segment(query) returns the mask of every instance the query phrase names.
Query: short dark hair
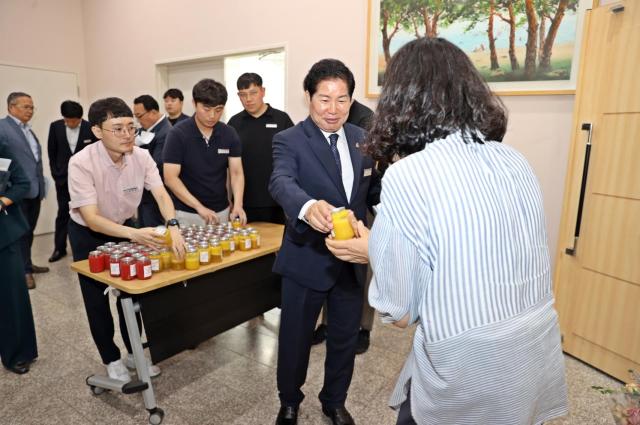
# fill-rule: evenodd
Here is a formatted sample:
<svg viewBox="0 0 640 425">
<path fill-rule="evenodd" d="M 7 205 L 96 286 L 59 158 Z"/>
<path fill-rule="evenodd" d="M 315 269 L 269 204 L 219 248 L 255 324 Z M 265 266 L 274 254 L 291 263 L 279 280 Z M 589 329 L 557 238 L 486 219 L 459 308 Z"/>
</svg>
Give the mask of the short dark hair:
<svg viewBox="0 0 640 425">
<path fill-rule="evenodd" d="M 324 59 L 314 64 L 308 72 L 304 80 L 303 85 L 304 90 L 308 92 L 311 98 L 316 91 L 318 84 L 322 81 L 332 79 L 341 79 L 347 84 L 350 98 L 351 96 L 352 98 L 355 87 L 355 82 L 353 74 L 347 66 L 341 61 L 334 59 Z"/>
<path fill-rule="evenodd" d="M 406 44 L 394 54 L 386 69 L 384 81 L 373 122 L 367 137 L 366 150 L 375 159 L 388 164 L 396 155 L 403 157 L 422 150 L 426 144 L 460 131 L 465 142 L 481 143 L 485 140 L 501 141 L 506 130 L 507 112 L 500 99 L 492 93 L 487 84 L 463 51 L 445 39 L 423 37 Z"/>
<path fill-rule="evenodd" d="M 32 97 L 28 94 L 23 92 L 13 92 L 8 95 L 7 100 L 7 107 L 11 106 L 15 104 L 18 98 L 22 97 L 26 97 L 30 98 Z"/>
<path fill-rule="evenodd" d="M 83 109 L 81 105 L 77 102 L 69 100 L 67 100 L 61 103 L 60 109 L 61 115 L 65 118 L 82 118 L 83 114 Z"/>
<path fill-rule="evenodd" d="M 184 96 L 181 90 L 177 88 L 170 88 L 164 93 L 163 98 L 164 100 L 168 97 L 175 98 L 179 99 L 180 101 L 184 101 Z"/>
<path fill-rule="evenodd" d="M 159 111 L 159 105 L 157 101 L 151 96 L 147 94 L 136 97 L 134 100 L 134 104 L 142 104 L 145 110 L 145 111 L 149 111 L 154 110 Z"/>
<path fill-rule="evenodd" d="M 261 87 L 263 83 L 261 76 L 256 73 L 244 73 L 237 79 L 237 89 L 242 90 L 247 89 L 253 84 L 259 87 Z"/>
<path fill-rule="evenodd" d="M 106 120 L 114 118 L 129 117 L 133 118 L 133 114 L 130 108 L 122 99 L 114 97 L 108 97 L 110 98 L 99 99 L 91 104 L 88 115 L 89 121 L 91 125 L 100 127 Z"/>
<path fill-rule="evenodd" d="M 203 79 L 194 85 L 192 92 L 192 95 L 194 102 L 203 104 L 204 106 L 215 107 L 221 105 L 225 105 L 227 100 L 227 92 L 225 87 L 220 83 L 212 79 Z"/>
</svg>

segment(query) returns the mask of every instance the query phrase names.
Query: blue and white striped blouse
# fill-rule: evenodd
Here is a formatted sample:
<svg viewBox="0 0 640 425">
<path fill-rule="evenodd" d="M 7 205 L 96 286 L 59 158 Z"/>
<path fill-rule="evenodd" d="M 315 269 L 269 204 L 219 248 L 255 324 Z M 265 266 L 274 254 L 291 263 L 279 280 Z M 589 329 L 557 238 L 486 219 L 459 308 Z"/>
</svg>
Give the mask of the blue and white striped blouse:
<svg viewBox="0 0 640 425">
<path fill-rule="evenodd" d="M 424 150 L 399 161 L 388 169 L 383 180 L 381 201 L 369 241 L 369 254 L 374 276 L 369 292 L 369 300 L 387 322 L 398 321 L 408 314 L 412 323 L 417 323 L 412 351 L 401 373 L 390 404 L 396 408 L 404 401 L 410 385 L 412 414 L 418 424 L 509 424 L 535 424 L 566 413 L 567 409 L 563 359 L 556 313 L 553 307 L 550 266 L 541 193 L 536 177 L 524 157 L 512 148 L 497 142 L 465 143 L 459 133 L 427 145 Z"/>
</svg>

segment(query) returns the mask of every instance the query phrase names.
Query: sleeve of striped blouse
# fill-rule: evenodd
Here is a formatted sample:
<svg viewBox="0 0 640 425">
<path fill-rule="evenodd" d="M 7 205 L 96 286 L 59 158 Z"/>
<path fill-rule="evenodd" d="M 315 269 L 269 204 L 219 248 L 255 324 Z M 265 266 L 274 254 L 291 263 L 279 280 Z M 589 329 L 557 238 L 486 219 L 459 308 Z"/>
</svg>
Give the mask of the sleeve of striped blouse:
<svg viewBox="0 0 640 425">
<path fill-rule="evenodd" d="M 417 248 L 396 228 L 381 204 L 370 235 L 369 244 L 369 256 L 373 274 L 368 296 L 370 305 L 380 312 L 383 322 L 390 323 L 401 320 L 405 315 L 409 314 L 409 323 L 414 323 L 418 317 L 418 300 L 414 299 L 416 280 L 420 261 Z"/>
</svg>

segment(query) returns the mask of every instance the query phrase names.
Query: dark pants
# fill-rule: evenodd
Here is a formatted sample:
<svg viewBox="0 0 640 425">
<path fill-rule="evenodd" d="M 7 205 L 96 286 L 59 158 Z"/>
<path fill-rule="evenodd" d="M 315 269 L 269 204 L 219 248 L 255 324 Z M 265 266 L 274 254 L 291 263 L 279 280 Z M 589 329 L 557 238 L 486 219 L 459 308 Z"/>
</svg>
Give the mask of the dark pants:
<svg viewBox="0 0 640 425">
<path fill-rule="evenodd" d="M 153 227 L 166 224 L 156 203 L 154 201 L 150 203 L 145 202 L 140 204 L 138 211 L 139 227 Z"/>
<path fill-rule="evenodd" d="M 329 316 L 327 335 L 327 352 L 325 362 L 324 384 L 318 398 L 325 407 L 332 408 L 344 406 L 353 373 L 356 347 L 363 301 L 362 287 L 357 284 L 352 264 L 345 264 L 334 286 L 328 291 L 316 291 L 286 277 L 282 278 L 282 306 L 278 353 L 277 382 L 281 403 L 285 406 L 298 406 L 304 398 L 301 388 L 305 383 L 314 328 L 323 303 L 327 301 Z"/>
<path fill-rule="evenodd" d="M 23 214 L 27 221 L 29 228 L 27 232 L 23 236 L 20 241 L 21 257 L 23 261 L 25 273 L 32 273 L 31 249 L 34 236 L 34 230 L 37 224 L 40 211 L 41 201 L 38 197 L 31 199 L 23 199 L 19 204 Z"/>
<path fill-rule="evenodd" d="M 54 249 L 61 252 L 66 252 L 68 230 L 68 226 L 70 218 L 69 211 L 69 207 L 70 197 L 68 189 L 68 184 L 66 180 L 62 181 L 56 183 L 56 196 L 58 205 L 58 209 L 55 224 Z"/>
<path fill-rule="evenodd" d="M 247 220 L 249 223 L 257 221 L 262 222 L 266 222 L 280 224 L 285 224 L 285 215 L 281 207 L 277 206 L 272 207 L 245 207 L 244 209 L 247 216 Z"/>
<path fill-rule="evenodd" d="M 114 342 L 114 325 L 110 307 L 108 295 L 103 294 L 107 285 L 83 275 L 79 274 L 80 287 L 82 294 L 92 336 L 104 364 L 108 364 L 121 358 L 120 350 Z M 110 241 L 119 241 L 119 239 L 92 231 L 88 228 L 70 220 L 69 225 L 69 235 L 74 261 L 80 261 L 88 258 L 88 254 L 98 246 Z M 121 335 L 128 353 L 132 352 L 121 304 L 118 299 L 117 306 Z M 138 313 L 137 318 L 139 330 L 141 332 L 141 318 Z"/>
<path fill-rule="evenodd" d="M 396 425 L 417 425 L 411 414 L 410 391 L 409 391 L 407 395 L 407 399 L 401 404 Z"/>
<path fill-rule="evenodd" d="M 21 361 L 30 362 L 38 357 L 35 329 L 30 299 L 26 285 L 19 240 L 1 249 L 0 250 L 0 269 L 2 273 L 0 280 L 0 356 L 3 366 L 12 367 Z"/>
</svg>

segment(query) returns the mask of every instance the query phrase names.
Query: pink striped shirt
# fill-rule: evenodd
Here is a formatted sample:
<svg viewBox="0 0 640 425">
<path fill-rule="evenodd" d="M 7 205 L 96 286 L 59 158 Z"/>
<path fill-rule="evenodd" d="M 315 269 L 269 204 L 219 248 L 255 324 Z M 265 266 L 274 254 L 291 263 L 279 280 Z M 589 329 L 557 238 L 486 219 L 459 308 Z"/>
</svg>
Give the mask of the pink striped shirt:
<svg viewBox="0 0 640 425">
<path fill-rule="evenodd" d="M 123 224 L 128 219 L 134 216 L 140 203 L 144 189 L 150 190 L 155 187 L 163 185 L 156 164 L 147 150 L 137 147 L 133 147 L 133 153 L 125 155 L 121 164 L 117 165 L 113 162 L 102 142 L 102 140 L 88 146 L 77 154 L 73 155 L 69 163 L 68 174 L 69 191 L 71 200 L 69 204 L 71 218 L 79 224 L 87 226 L 80 213 L 78 208 L 89 205 L 97 205 L 100 216 L 119 224 Z"/>
</svg>

